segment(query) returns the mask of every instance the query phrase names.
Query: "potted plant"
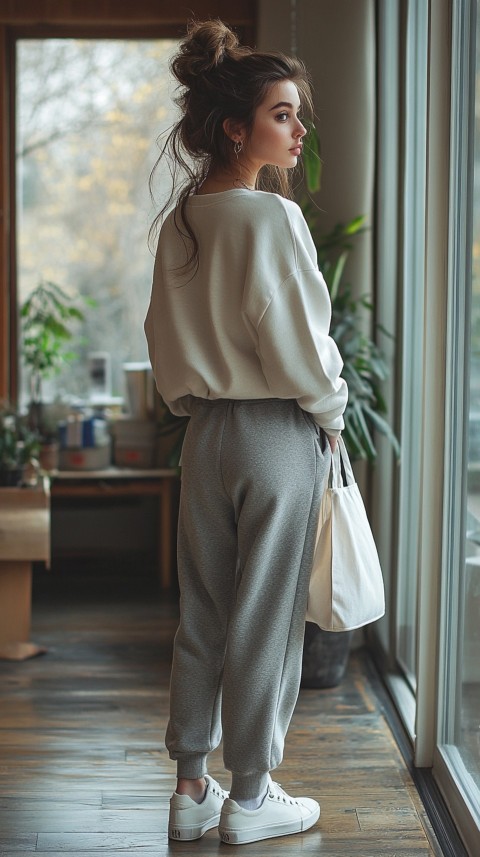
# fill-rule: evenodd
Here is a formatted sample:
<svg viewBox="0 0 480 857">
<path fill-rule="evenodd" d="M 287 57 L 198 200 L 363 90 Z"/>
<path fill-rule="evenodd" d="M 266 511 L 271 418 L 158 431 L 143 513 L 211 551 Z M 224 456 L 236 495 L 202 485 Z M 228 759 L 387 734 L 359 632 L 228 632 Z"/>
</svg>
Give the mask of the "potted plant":
<svg viewBox="0 0 480 857">
<path fill-rule="evenodd" d="M 1 487 L 18 485 L 23 481 L 25 467 L 35 462 L 38 456 L 39 444 L 37 435 L 29 429 L 26 419 L 19 416 L 15 410 L 3 404 L 0 408 L 0 483 Z"/>
<path fill-rule="evenodd" d="M 386 436 L 398 459 L 400 454 L 399 444 L 386 418 L 387 410 L 381 387 L 388 378 L 389 370 L 384 354 L 366 330 L 366 316 L 374 310 L 368 295 L 354 296 L 353 288 L 344 278 L 344 269 L 355 238 L 365 231 L 365 216 L 359 216 L 345 224 L 337 224 L 332 231 L 325 235 L 319 230 L 318 222 L 320 210 L 310 197 L 320 189 L 321 165 L 317 131 L 311 125 L 304 148 L 305 183 L 307 191 L 300 203 L 317 249 L 319 267 L 322 272 L 329 290 L 332 308 L 331 335 L 338 347 L 344 363 L 342 375 L 348 384 L 349 397 L 344 416 L 345 426 L 343 435 L 351 460 L 364 459 L 374 463 L 377 453 L 373 437 L 375 430 Z M 375 323 L 374 328 L 390 335 L 381 325 Z"/>
<path fill-rule="evenodd" d="M 63 365 L 74 359 L 77 355 L 67 347 L 73 336 L 73 325 L 84 320 L 84 312 L 80 309 L 78 298 L 70 296 L 66 291 L 53 282 L 41 280 L 22 305 L 20 312 L 22 327 L 22 355 L 23 363 L 29 375 L 29 421 L 31 429 L 39 434 L 41 441 L 41 462 L 45 469 L 51 469 L 56 466 L 56 460 L 58 453 L 57 428 L 49 422 L 42 394 L 42 382 L 59 372 Z"/>
<path fill-rule="evenodd" d="M 322 235 L 318 227 L 319 209 L 310 197 L 320 189 L 321 169 L 318 134 L 312 125 L 304 144 L 304 166 L 306 193 L 300 203 L 317 249 L 319 267 L 323 274 L 329 291 L 332 307 L 331 334 L 339 349 L 344 363 L 342 374 L 348 384 L 349 398 L 344 416 L 345 428 L 342 432 L 351 460 L 364 459 L 373 463 L 377 456 L 374 438 L 375 430 L 387 437 L 398 460 L 400 453 L 399 443 L 386 418 L 387 410 L 381 387 L 390 374 L 384 354 L 366 330 L 366 318 L 374 309 L 367 295 L 354 296 L 353 288 L 344 278 L 345 266 L 355 238 L 364 231 L 365 217 L 359 216 L 345 224 L 339 224 L 326 235 Z M 306 622 L 302 676 L 302 686 L 319 688 L 336 686 L 343 677 L 348 661 L 352 632 L 325 632 L 312 623 Z M 374 327 L 389 335 L 379 324 Z"/>
</svg>

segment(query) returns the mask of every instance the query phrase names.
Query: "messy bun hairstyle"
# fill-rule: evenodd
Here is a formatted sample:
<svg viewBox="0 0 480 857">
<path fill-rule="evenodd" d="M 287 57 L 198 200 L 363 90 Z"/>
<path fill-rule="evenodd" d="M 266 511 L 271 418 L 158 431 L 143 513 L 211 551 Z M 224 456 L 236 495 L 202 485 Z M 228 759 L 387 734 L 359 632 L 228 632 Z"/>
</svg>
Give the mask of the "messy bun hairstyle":
<svg viewBox="0 0 480 857">
<path fill-rule="evenodd" d="M 303 114 L 308 120 L 314 116 L 309 75 L 301 61 L 278 52 L 262 52 L 240 45 L 236 34 L 221 21 L 217 19 L 203 22 L 192 22 L 169 67 L 180 86 L 175 102 L 180 110 L 180 119 L 168 132 L 150 178 L 150 188 L 153 197 L 153 180 L 156 169 L 164 157 L 168 159 L 172 180 L 172 189 L 168 201 L 155 219 L 150 230 L 150 239 L 156 235 L 159 223 L 175 198 L 178 205 L 175 215 L 177 228 L 191 245 L 187 253 L 186 268 L 198 263 L 198 244 L 188 220 L 186 205 L 189 196 L 198 191 L 212 166 L 227 169 L 232 166 L 233 145 L 223 128 L 224 120 L 229 119 L 245 126 L 247 138 L 253 127 L 256 109 L 263 101 L 270 87 L 280 81 L 289 80 L 296 84 Z M 291 196 L 290 175 L 292 171 L 268 165 L 261 169 L 257 181 L 257 188 Z"/>
</svg>

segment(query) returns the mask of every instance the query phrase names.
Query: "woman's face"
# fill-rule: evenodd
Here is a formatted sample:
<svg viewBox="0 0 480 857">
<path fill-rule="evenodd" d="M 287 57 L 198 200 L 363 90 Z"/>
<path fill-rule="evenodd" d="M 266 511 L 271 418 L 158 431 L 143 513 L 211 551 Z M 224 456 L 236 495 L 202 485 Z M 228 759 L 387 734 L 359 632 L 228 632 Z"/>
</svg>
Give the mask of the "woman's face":
<svg viewBox="0 0 480 857">
<path fill-rule="evenodd" d="M 254 169 L 258 169 L 267 164 L 283 168 L 292 168 L 296 166 L 298 158 L 302 150 L 302 138 L 307 133 L 299 118 L 300 101 L 296 85 L 291 81 L 286 80 L 273 84 L 264 100 L 256 110 L 254 122 L 251 133 L 244 143 L 244 158 Z"/>
</svg>

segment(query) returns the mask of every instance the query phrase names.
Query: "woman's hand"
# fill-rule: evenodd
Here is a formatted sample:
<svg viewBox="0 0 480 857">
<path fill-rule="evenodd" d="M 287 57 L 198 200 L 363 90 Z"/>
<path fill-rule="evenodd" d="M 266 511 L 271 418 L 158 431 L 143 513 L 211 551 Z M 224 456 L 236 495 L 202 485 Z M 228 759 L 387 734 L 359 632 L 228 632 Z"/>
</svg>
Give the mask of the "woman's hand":
<svg viewBox="0 0 480 857">
<path fill-rule="evenodd" d="M 337 437 L 332 437 L 334 436 L 327 435 L 328 440 L 331 450 L 332 454 L 334 453 L 337 445 Z"/>
</svg>

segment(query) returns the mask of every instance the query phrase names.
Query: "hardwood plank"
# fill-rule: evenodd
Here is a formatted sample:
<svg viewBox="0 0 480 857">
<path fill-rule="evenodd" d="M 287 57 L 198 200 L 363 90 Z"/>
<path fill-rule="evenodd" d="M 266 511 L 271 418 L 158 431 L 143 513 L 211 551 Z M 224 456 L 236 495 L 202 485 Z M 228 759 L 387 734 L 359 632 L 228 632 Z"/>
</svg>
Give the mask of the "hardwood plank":
<svg viewBox="0 0 480 857">
<path fill-rule="evenodd" d="M 51 795 L 46 795 L 41 789 L 37 794 L 29 792 L 23 788 L 18 795 L 12 794 L 0 797 L 0 810 L 2 822 L 4 817 L 4 812 L 12 812 L 19 811 L 32 812 L 36 811 L 47 812 L 51 811 L 52 805 L 52 799 Z M 99 808 L 103 806 L 101 793 L 92 796 L 90 790 L 85 790 L 66 795 L 61 792 L 55 797 L 55 807 L 60 807 L 66 812 L 73 812 L 86 807 Z"/>
<path fill-rule="evenodd" d="M 356 807 L 356 813 L 361 831 L 384 831 L 386 826 L 390 831 L 396 831 L 407 830 L 411 831 L 418 830 L 420 834 L 422 826 L 419 818 L 413 806 L 395 807 L 386 807 L 383 805 L 376 808 L 360 807 Z"/>
<path fill-rule="evenodd" d="M 15 810 L 2 812 L 2 830 L 10 835 L 17 830 L 22 830 L 25 834 L 34 833 L 41 835 L 86 834 L 94 830 L 96 834 L 129 834 L 146 833 L 164 836 L 168 819 L 168 802 L 164 800 L 162 804 L 159 800 L 153 809 L 137 809 L 133 812 L 89 808 L 82 810 L 69 806 L 58 809 Z"/>
<path fill-rule="evenodd" d="M 98 833 L 86 832 L 84 833 L 39 833 L 37 843 L 37 851 L 44 852 L 57 851 L 61 853 L 81 853 L 86 850 L 107 851 L 135 849 L 147 848 L 152 849 L 161 849 L 165 842 L 165 835 L 159 832 L 124 832 Z"/>
<path fill-rule="evenodd" d="M 37 837 L 36 833 L 24 833 L 8 835 L 2 831 L 0 834 L 0 854 L 4 855 L 8 851 L 17 853 L 20 851 L 27 852 L 30 854 L 35 851 L 37 841 Z"/>
</svg>

